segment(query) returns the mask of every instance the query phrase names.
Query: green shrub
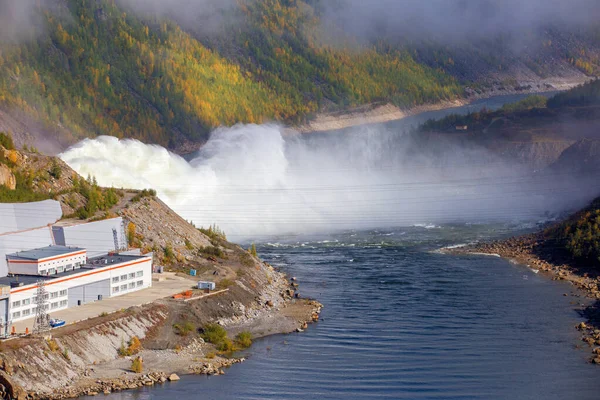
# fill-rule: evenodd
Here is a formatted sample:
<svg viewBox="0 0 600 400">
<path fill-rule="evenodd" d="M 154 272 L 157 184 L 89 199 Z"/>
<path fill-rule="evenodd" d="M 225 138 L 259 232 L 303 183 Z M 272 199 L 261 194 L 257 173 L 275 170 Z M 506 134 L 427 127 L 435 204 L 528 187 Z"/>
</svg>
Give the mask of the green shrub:
<svg viewBox="0 0 600 400">
<path fill-rule="evenodd" d="M 49 171 L 49 174 L 54 178 L 59 180 L 62 175 L 62 169 L 61 167 L 56 160 L 54 160 L 51 167 Z"/>
<path fill-rule="evenodd" d="M 258 256 L 257 253 L 256 245 L 253 243 L 249 249 L 248 248 L 248 252 L 253 256 L 256 257 Z"/>
<path fill-rule="evenodd" d="M 235 350 L 235 348 L 233 342 L 227 337 L 221 341 L 217 346 L 217 350 L 221 351 L 222 352 L 231 352 Z"/>
<path fill-rule="evenodd" d="M 219 258 L 223 258 L 226 256 L 225 255 L 222 249 L 216 246 L 205 246 L 203 247 L 199 247 L 198 252 L 200 256 L 208 257 L 210 256 L 214 256 Z"/>
<path fill-rule="evenodd" d="M 122 341 L 121 345 L 118 351 L 119 356 L 123 357 L 138 354 L 142 347 L 141 345 L 141 341 L 135 336 L 129 340 L 127 347 L 126 345 L 125 347 L 125 343 Z"/>
<path fill-rule="evenodd" d="M 143 361 L 141 357 L 136 357 L 136 358 L 132 360 L 131 367 L 131 371 L 135 373 L 141 373 L 143 370 Z"/>
<path fill-rule="evenodd" d="M 14 150 L 15 148 L 13 140 L 11 135 L 7 133 L 1 132 L 0 133 L 0 146 L 3 146 L 5 149 L 10 150 Z"/>
<path fill-rule="evenodd" d="M 218 345 L 227 338 L 227 333 L 225 329 L 221 326 L 217 324 L 207 324 L 203 329 L 202 337 L 205 341 L 213 344 Z"/>
<path fill-rule="evenodd" d="M 237 347 L 242 349 L 250 347 L 252 344 L 252 336 L 250 332 L 244 331 L 235 336 L 235 343 Z"/>
<path fill-rule="evenodd" d="M 194 324 L 188 321 L 187 321 L 181 324 L 175 324 L 174 323 L 173 328 L 178 335 L 183 336 L 188 336 L 188 335 L 196 330 L 196 328 Z"/>
<path fill-rule="evenodd" d="M 199 228 L 197 229 L 212 240 L 218 241 L 219 240 L 227 240 L 225 233 L 215 224 L 206 228 Z"/>
<path fill-rule="evenodd" d="M 49 339 L 45 342 L 47 342 L 48 348 L 51 350 L 49 351 L 55 352 L 59 350 L 59 347 L 57 342 L 53 339 Z"/>
<path fill-rule="evenodd" d="M 165 258 L 170 259 L 172 259 L 174 256 L 174 252 L 171 244 L 169 242 L 163 249 L 164 254 Z"/>
<path fill-rule="evenodd" d="M 143 190 L 137 193 L 131 200 L 133 202 L 139 202 L 142 198 L 149 197 L 155 197 L 157 193 L 154 189 L 143 189 Z"/>
</svg>

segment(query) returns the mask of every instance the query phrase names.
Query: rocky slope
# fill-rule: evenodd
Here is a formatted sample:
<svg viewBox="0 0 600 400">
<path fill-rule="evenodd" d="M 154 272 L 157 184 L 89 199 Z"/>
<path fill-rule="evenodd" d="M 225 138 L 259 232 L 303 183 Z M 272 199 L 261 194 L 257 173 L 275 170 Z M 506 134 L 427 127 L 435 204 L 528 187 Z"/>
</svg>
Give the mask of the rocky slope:
<svg viewBox="0 0 600 400">
<path fill-rule="evenodd" d="M 245 331 L 256 337 L 305 329 L 308 322 L 317 321 L 321 306 L 318 302 L 300 298 L 297 294 L 297 284 L 288 281 L 286 276 L 241 247 L 227 241 L 225 235 L 216 228 L 199 230 L 179 216 L 149 191 L 118 191 L 114 204 L 107 210 L 97 210 L 85 219 L 90 220 L 120 215 L 127 221 L 130 243 L 141 248 L 145 252 L 153 250 L 156 262 L 186 278 L 190 268 L 196 269 L 197 275 L 190 283 L 190 288 L 200 279 L 215 281 L 221 293 L 211 297 L 189 301 L 166 299 L 141 307 L 136 307 L 53 330 L 48 337 L 25 337 L 9 340 L 0 344 L 0 398 L 61 398 L 119 390 L 163 382 L 172 372 L 185 373 L 219 374 L 223 368 L 237 362 L 228 351 L 219 355 L 214 344 L 204 343 L 201 337 L 203 327 L 210 323 L 217 323 L 225 327 L 231 337 Z M 23 174 L 34 174 L 28 187 L 33 194 L 43 193 L 60 201 L 66 213 L 87 208 L 92 200 L 80 193 L 83 179 L 57 158 L 12 150 L 15 160 L 11 170 Z M 131 356 L 119 356 L 120 348 L 135 338 L 141 339 L 144 373 L 131 373 Z M 90 182 L 84 192 L 95 189 L 100 197 L 107 196 L 111 189 L 97 188 Z M 82 219 L 72 217 L 60 223 L 76 223 Z M 184 335 L 176 326 L 190 327 Z"/>
</svg>

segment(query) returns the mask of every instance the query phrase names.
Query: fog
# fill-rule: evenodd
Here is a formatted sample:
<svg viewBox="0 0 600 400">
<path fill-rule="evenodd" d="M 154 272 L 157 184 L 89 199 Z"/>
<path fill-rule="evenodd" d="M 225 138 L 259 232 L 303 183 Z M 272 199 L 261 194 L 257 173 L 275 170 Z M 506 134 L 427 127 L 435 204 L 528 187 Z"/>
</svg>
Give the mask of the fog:
<svg viewBox="0 0 600 400">
<path fill-rule="evenodd" d="M 324 10 L 322 18 L 325 23 L 332 23 L 341 27 L 347 33 L 370 40 L 385 38 L 395 40 L 433 40 L 439 43 L 454 43 L 465 40 L 469 41 L 494 38 L 501 34 L 516 41 L 523 41 L 529 35 L 538 33 L 549 27 L 559 27 L 565 29 L 585 29 L 597 22 L 600 15 L 600 2 L 595 0 L 426 0 L 337 0 L 321 3 Z"/>
<path fill-rule="evenodd" d="M 238 4 L 236 0 L 118 0 L 119 4 L 143 16 L 158 17 L 167 17 L 176 21 L 187 29 L 201 35 L 226 35 L 226 24 L 233 24 L 238 16 L 236 12 Z"/>
<path fill-rule="evenodd" d="M 34 0 L 0 0 L 0 43 L 5 42 L 14 42 L 23 39 L 31 39 L 36 31 L 41 28 L 41 21 L 36 18 L 35 9 L 37 3 L 41 3 Z"/>
<path fill-rule="evenodd" d="M 362 127 L 346 133 L 303 136 L 282 133 L 283 129 L 276 125 L 240 125 L 215 131 L 206 145 L 189 162 L 161 147 L 108 137 L 86 140 L 63 153 L 60 157 L 83 176 L 94 175 L 101 185 L 130 188 L 155 188 L 160 197 L 178 213 L 198 226 L 218 225 L 234 238 L 416 225 L 433 226 L 444 223 L 479 223 L 495 221 L 537 221 L 586 197 L 572 180 L 566 185 L 559 176 L 531 179 L 523 168 L 513 165 L 476 146 L 461 146 L 439 141 L 428 150 L 415 150 L 424 147 L 408 135 L 385 131 L 380 127 Z"/>
</svg>

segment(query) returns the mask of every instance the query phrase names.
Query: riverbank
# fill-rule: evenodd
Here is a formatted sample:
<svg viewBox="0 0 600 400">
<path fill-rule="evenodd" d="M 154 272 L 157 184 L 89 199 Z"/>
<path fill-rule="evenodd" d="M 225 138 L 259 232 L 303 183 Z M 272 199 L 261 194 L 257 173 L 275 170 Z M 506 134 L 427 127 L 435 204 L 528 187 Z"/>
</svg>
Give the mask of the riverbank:
<svg viewBox="0 0 600 400">
<path fill-rule="evenodd" d="M 410 108 L 403 109 L 392 104 L 377 104 L 365 105 L 347 110 L 329 113 L 318 113 L 314 119 L 303 124 L 289 129 L 303 133 L 312 133 L 343 129 L 362 125 L 384 123 L 399 120 L 425 112 L 435 111 L 464 106 L 477 101 L 498 96 L 521 94 L 527 94 L 542 93 L 567 90 L 590 81 L 590 77 L 580 76 L 575 76 L 566 78 L 550 78 L 533 81 L 523 81 L 512 87 L 508 88 L 506 84 L 498 83 L 490 85 L 486 90 L 479 92 L 466 88 L 467 97 L 430 104 L 426 104 Z"/>
<path fill-rule="evenodd" d="M 596 271 L 581 265 L 577 265 L 552 242 L 545 237 L 543 232 L 536 233 L 488 243 L 479 243 L 458 247 L 441 249 L 441 253 L 456 255 L 486 255 L 502 257 L 514 263 L 528 267 L 535 273 L 541 273 L 554 280 L 562 280 L 570 283 L 579 290 L 564 294 L 564 296 L 580 297 L 582 292 L 585 297 L 591 300 L 591 304 L 583 309 L 582 314 L 587 320 L 575 326 L 582 334 L 581 340 L 588 345 L 592 353 L 590 362 L 600 365 L 600 277 Z"/>
<path fill-rule="evenodd" d="M 213 322 L 224 327 L 231 338 L 241 332 L 248 332 L 255 338 L 271 335 L 300 332 L 308 328 L 308 324 L 318 321 L 322 305 L 316 301 L 296 297 L 297 284 L 266 264 L 262 264 L 255 277 L 249 272 L 251 282 L 263 274 L 270 282 L 256 291 L 257 298 L 249 301 L 243 298 L 242 292 L 233 287 L 229 290 L 213 297 L 189 301 L 162 299 L 141 307 L 135 307 L 112 314 L 91 319 L 50 331 L 43 337 L 25 337 L 7 341 L 2 344 L 0 382 L 4 387 L 2 398 L 35 399 L 61 399 L 119 391 L 160 384 L 178 379 L 173 374 L 223 375 L 225 369 L 244 360 L 235 356 L 235 353 L 218 351 L 217 346 L 202 339 L 202 327 Z M 130 355 L 123 355 L 123 349 L 139 338 L 142 347 Z M 132 372 L 132 363 L 138 356 L 143 360 L 143 371 L 138 373 Z M 182 332 L 180 326 L 190 326 L 189 331 Z M 245 285 L 242 281 L 236 281 L 235 286 Z"/>
</svg>

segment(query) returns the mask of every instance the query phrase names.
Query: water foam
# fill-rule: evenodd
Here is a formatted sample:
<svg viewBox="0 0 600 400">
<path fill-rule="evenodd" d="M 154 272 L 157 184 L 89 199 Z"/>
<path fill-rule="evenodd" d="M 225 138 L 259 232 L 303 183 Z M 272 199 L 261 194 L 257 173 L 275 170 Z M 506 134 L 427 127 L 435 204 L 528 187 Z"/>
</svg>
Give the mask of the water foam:
<svg viewBox="0 0 600 400">
<path fill-rule="evenodd" d="M 414 225 L 430 221 L 425 227 L 432 228 L 449 221 L 476 221 L 493 219 L 538 217 L 549 208 L 547 187 L 523 181 L 519 171 L 482 149 L 446 146 L 432 154 L 418 151 L 408 137 L 383 131 L 379 128 L 364 128 L 350 133 L 307 136 L 284 134 L 282 127 L 275 125 L 240 125 L 216 130 L 206 144 L 189 162 L 159 146 L 109 137 L 84 140 L 61 154 L 61 158 L 83 176 L 94 175 L 101 185 L 138 189 L 155 188 L 162 199 L 186 219 L 201 227 L 216 223 L 231 236 L 251 236 L 322 232 L 356 229 Z"/>
</svg>

